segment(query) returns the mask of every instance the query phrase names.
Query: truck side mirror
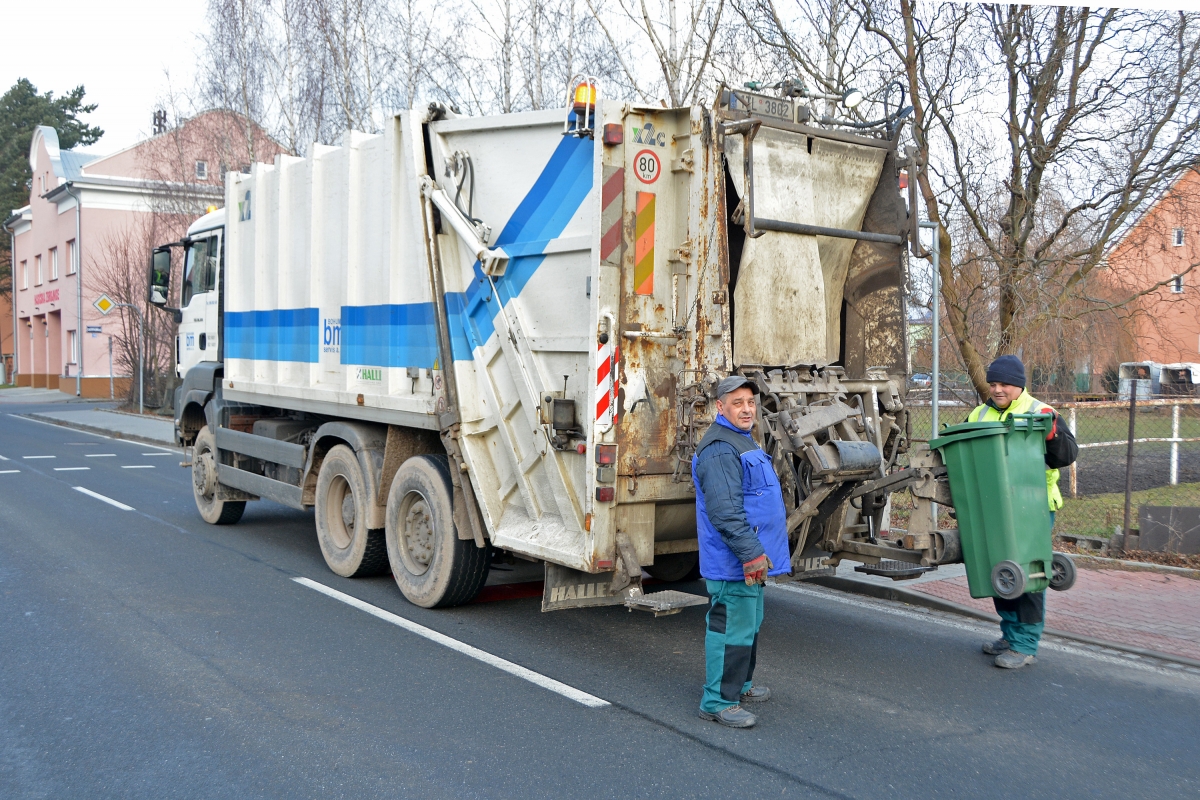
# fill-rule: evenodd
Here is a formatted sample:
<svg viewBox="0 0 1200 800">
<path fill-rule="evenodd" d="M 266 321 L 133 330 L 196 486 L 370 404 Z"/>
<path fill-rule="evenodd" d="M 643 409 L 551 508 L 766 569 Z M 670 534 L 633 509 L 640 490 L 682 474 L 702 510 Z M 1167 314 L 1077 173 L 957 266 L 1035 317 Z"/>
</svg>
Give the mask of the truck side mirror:
<svg viewBox="0 0 1200 800">
<path fill-rule="evenodd" d="M 151 304 L 164 309 L 168 307 L 169 297 L 171 265 L 171 253 L 169 247 L 160 247 L 153 251 L 150 267 L 148 300 Z"/>
</svg>

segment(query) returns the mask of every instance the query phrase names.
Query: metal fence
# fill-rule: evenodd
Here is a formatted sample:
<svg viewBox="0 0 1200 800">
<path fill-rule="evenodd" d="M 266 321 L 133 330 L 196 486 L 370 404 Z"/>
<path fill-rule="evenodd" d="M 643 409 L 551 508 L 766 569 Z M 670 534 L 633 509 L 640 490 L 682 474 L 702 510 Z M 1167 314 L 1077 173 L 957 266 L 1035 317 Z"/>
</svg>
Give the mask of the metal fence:
<svg viewBox="0 0 1200 800">
<path fill-rule="evenodd" d="M 1039 399 L 1053 406 L 1074 432 L 1081 450 L 1076 464 L 1062 471 L 1059 485 L 1064 497 L 1064 507 L 1056 514 L 1055 534 L 1106 539 L 1123 526 L 1130 427 L 1130 402 L 1108 399 L 1060 401 L 1039 395 Z M 1131 527 L 1138 527 L 1138 509 L 1141 505 L 1200 507 L 1200 398 L 1157 396 L 1151 399 L 1138 397 L 1132 427 L 1133 455 L 1132 464 Z M 932 411 L 927 392 L 923 398 L 913 391 L 908 400 L 913 439 L 929 439 Z M 939 426 L 963 423 L 974 405 L 960 400 L 939 401 Z M 893 524 L 902 525 L 905 501 L 898 497 L 894 506 L 900 517 Z"/>
</svg>

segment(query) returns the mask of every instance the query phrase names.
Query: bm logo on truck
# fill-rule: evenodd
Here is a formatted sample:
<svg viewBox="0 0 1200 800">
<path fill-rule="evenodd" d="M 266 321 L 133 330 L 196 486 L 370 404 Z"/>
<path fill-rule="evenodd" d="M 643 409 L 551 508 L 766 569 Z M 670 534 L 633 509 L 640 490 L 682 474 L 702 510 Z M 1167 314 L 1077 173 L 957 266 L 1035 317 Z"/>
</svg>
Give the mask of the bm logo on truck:
<svg viewBox="0 0 1200 800">
<path fill-rule="evenodd" d="M 340 318 L 328 318 L 323 320 L 322 331 L 322 351 L 326 353 L 340 353 Z"/>
</svg>

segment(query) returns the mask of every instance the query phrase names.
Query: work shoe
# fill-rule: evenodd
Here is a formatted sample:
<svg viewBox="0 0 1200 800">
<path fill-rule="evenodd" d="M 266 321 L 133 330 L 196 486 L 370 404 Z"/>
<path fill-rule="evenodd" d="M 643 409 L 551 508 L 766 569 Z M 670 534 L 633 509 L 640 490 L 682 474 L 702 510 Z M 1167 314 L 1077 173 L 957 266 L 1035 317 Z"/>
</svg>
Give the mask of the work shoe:
<svg viewBox="0 0 1200 800">
<path fill-rule="evenodd" d="M 1003 637 L 993 642 L 985 643 L 982 647 L 982 652 L 986 654 L 996 656 L 1010 650 L 1010 643 Z"/>
<path fill-rule="evenodd" d="M 699 714 L 700 718 L 705 720 L 714 721 L 722 725 L 733 728 L 748 728 L 754 726 L 757 720 L 757 716 L 745 710 L 738 704 L 716 713 L 711 713 L 701 710 Z"/>
<path fill-rule="evenodd" d="M 753 686 L 748 690 L 740 695 L 741 702 L 765 702 L 770 698 L 771 693 L 769 688 L 762 686 Z"/>
<path fill-rule="evenodd" d="M 1033 664 L 1036 660 L 1034 656 L 1021 653 L 1009 649 L 1008 651 L 998 654 L 994 660 L 995 666 L 1007 669 L 1017 669 L 1029 664 Z"/>
</svg>

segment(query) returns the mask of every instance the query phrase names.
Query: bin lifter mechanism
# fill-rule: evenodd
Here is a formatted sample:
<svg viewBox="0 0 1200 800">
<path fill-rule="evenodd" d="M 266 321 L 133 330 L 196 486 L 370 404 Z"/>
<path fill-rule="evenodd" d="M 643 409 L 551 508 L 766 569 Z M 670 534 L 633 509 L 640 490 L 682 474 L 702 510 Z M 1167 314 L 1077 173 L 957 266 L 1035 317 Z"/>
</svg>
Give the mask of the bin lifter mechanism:
<svg viewBox="0 0 1200 800">
<path fill-rule="evenodd" d="M 883 371 L 869 370 L 866 379 L 845 380 L 839 367 L 811 367 L 764 371 L 749 369 L 743 371 L 759 390 L 764 449 L 770 454 L 780 479 L 789 513 L 787 525 L 792 551 L 792 576 L 783 580 L 825 576 L 844 558 L 864 564 L 857 570 L 901 580 L 962 560 L 958 530 L 934 527 L 933 504 L 953 506 L 945 469 L 940 454 L 923 443 L 911 443 L 905 434 L 907 414 L 894 381 Z M 906 532 L 892 537 L 880 531 L 889 494 L 909 490 L 915 500 Z M 898 456 L 902 451 L 909 455 L 909 467 L 893 470 Z"/>
</svg>

